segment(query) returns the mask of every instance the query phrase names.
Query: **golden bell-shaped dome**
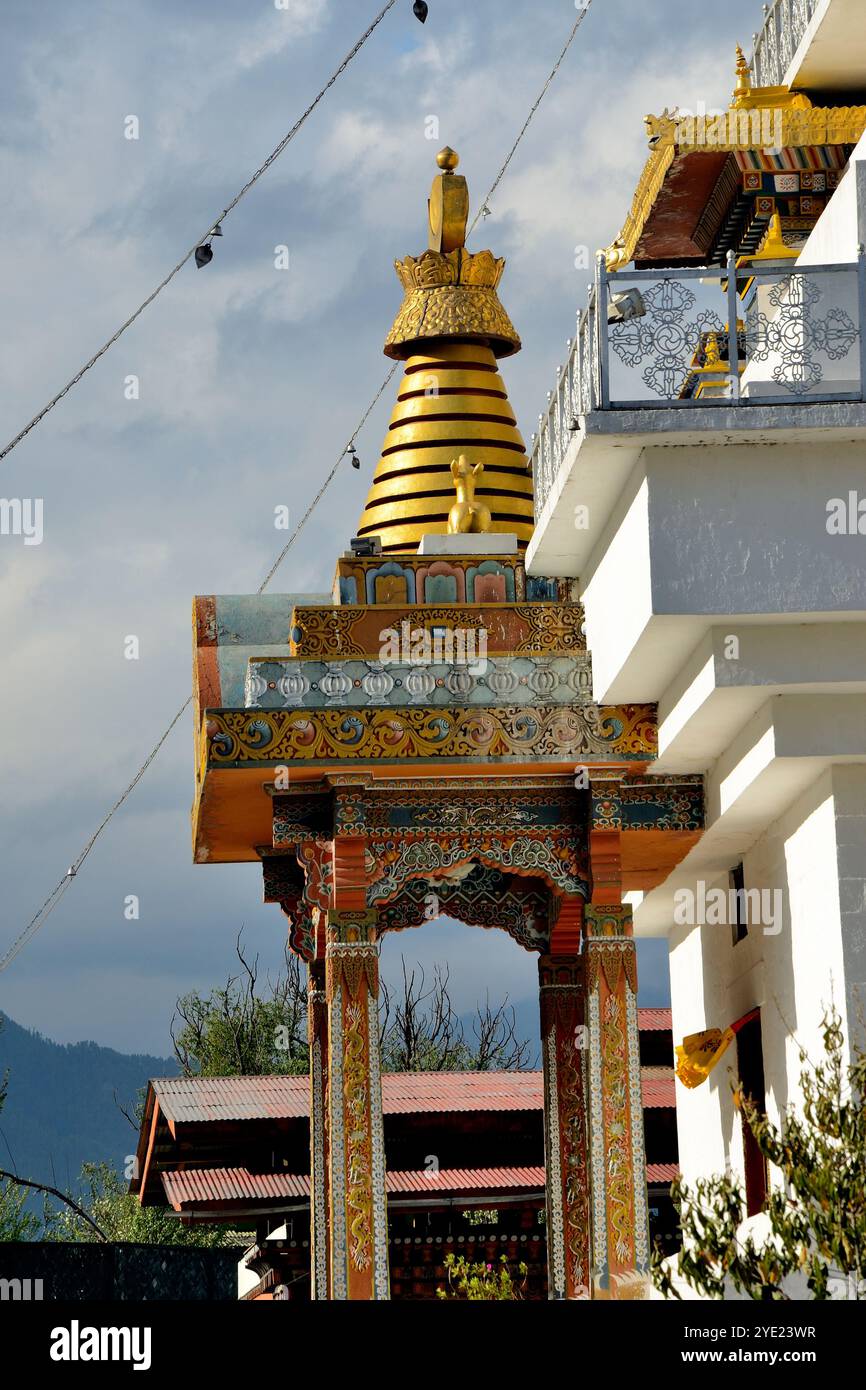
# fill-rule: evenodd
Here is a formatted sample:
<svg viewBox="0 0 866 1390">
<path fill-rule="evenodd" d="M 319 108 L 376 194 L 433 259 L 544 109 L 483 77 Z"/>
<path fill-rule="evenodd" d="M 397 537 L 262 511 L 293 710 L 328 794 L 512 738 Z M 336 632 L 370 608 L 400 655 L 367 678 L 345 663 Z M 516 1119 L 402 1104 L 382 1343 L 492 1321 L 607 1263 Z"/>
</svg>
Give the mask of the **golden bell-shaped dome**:
<svg viewBox="0 0 866 1390">
<path fill-rule="evenodd" d="M 430 246 L 423 255 L 394 263 L 406 295 L 385 344 L 385 354 L 406 361 L 403 381 L 357 534 L 380 536 L 383 552 L 415 551 L 423 535 L 447 533 L 449 512 L 456 496 L 450 464 L 462 454 L 470 465 L 484 464 L 475 496 L 490 510 L 492 532 L 515 534 L 524 549 L 533 531 L 533 489 L 527 456 L 496 360 L 520 350 L 520 341 L 495 292 L 505 264 L 486 250 L 472 256 L 464 247 L 469 202 L 465 179 L 455 173 L 458 156 L 446 147 L 436 158 L 443 172 L 434 180 L 430 201 Z"/>
</svg>

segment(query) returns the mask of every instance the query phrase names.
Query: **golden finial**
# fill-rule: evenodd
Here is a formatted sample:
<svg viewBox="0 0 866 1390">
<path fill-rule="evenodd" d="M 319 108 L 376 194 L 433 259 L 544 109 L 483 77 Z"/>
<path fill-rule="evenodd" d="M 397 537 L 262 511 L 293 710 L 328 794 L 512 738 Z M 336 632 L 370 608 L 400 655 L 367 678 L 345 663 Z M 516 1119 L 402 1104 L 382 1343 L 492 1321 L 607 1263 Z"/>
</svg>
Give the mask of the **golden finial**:
<svg viewBox="0 0 866 1390">
<path fill-rule="evenodd" d="M 469 196 L 465 177 L 454 173 L 460 158 L 454 150 L 446 145 L 436 156 L 437 164 L 443 172 L 434 178 L 428 205 L 430 226 L 429 249 L 437 252 L 446 253 L 464 247 L 469 207 Z"/>
<path fill-rule="evenodd" d="M 785 243 L 783 233 L 781 215 L 776 211 L 771 217 L 766 237 L 760 251 L 749 258 L 750 262 L 786 260 L 799 259 L 799 252 Z"/>
<path fill-rule="evenodd" d="M 446 146 L 436 154 L 436 160 L 439 167 L 443 172 L 449 173 L 453 173 L 456 169 L 459 163 L 459 155 L 450 146 Z"/>
<path fill-rule="evenodd" d="M 748 96 L 751 91 L 751 84 L 750 65 L 741 47 L 738 43 L 736 49 L 736 74 L 737 80 L 733 98 L 734 105 Z"/>
</svg>

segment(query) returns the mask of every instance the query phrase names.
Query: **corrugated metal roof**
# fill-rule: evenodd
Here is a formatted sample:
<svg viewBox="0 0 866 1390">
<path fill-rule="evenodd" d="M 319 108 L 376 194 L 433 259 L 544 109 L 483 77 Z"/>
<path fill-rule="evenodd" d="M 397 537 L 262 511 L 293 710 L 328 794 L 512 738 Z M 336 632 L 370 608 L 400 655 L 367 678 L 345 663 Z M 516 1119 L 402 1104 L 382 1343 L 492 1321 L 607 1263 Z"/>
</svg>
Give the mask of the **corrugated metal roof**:
<svg viewBox="0 0 866 1390">
<path fill-rule="evenodd" d="M 642 1067 L 641 1072 L 643 1109 L 664 1108 L 675 1108 L 676 1102 L 674 1075 L 672 1068 L 660 1067 Z"/>
<path fill-rule="evenodd" d="M 657 1184 L 672 1183 L 679 1175 L 679 1165 L 674 1163 L 647 1164 L 647 1181 L 651 1184 Z"/>
<path fill-rule="evenodd" d="M 308 1176 L 279 1173 L 270 1174 L 252 1173 L 240 1168 L 199 1170 L 191 1169 L 160 1173 L 161 1179 L 170 1205 L 177 1211 L 224 1202 L 260 1202 L 274 1200 L 309 1198 L 310 1184 Z"/>
<path fill-rule="evenodd" d="M 254 1205 L 273 1203 L 305 1201 L 309 1199 L 310 1181 L 308 1175 L 280 1173 L 251 1173 L 244 1168 L 200 1170 L 188 1169 L 160 1174 L 169 1203 L 175 1211 L 181 1212 L 229 1204 Z M 494 1194 L 544 1190 L 545 1171 L 543 1166 L 448 1170 L 388 1172 L 386 1176 L 387 1192 L 392 1196 Z M 647 1166 L 647 1181 L 652 1184 L 671 1183 L 679 1172 L 677 1164 L 652 1164 Z"/>
<path fill-rule="evenodd" d="M 382 1075 L 384 1113 L 419 1113 L 436 1112 L 537 1110 L 543 1106 L 543 1081 L 541 1072 L 431 1072 L 427 1073 L 389 1073 Z"/>
<path fill-rule="evenodd" d="M 156 1078 L 151 1083 L 163 1113 L 171 1123 L 210 1122 L 223 1120 L 304 1118 L 309 1114 L 308 1080 L 306 1076 L 265 1075 L 259 1076 L 201 1078 L 194 1077 Z"/>
<path fill-rule="evenodd" d="M 161 1179 L 170 1205 L 178 1212 L 228 1203 L 252 1204 L 309 1199 L 310 1181 L 308 1175 L 251 1173 L 245 1169 L 186 1170 L 161 1173 Z M 544 1186 L 544 1166 L 386 1173 L 387 1192 L 392 1196 L 426 1194 L 499 1193 L 517 1190 L 542 1190 Z"/>
<path fill-rule="evenodd" d="M 505 1189 L 544 1189 L 545 1171 L 543 1166 L 503 1167 L 488 1169 L 464 1169 L 412 1172 L 386 1173 L 387 1191 L 395 1195 L 406 1193 L 499 1191 Z"/>
<path fill-rule="evenodd" d="M 672 1031 L 672 1011 L 667 1008 L 638 1008 L 639 1031 Z"/>
<path fill-rule="evenodd" d="M 156 1078 L 151 1082 L 162 1112 L 171 1124 L 227 1121 L 307 1118 L 309 1111 L 308 1079 L 303 1076 L 214 1077 Z M 534 1111 L 543 1107 L 543 1081 L 541 1072 L 434 1072 L 426 1073 L 387 1073 L 382 1076 L 384 1114 L 449 1112 Z M 642 1068 L 643 1102 L 647 1108 L 675 1106 L 673 1070 L 661 1067 Z"/>
</svg>

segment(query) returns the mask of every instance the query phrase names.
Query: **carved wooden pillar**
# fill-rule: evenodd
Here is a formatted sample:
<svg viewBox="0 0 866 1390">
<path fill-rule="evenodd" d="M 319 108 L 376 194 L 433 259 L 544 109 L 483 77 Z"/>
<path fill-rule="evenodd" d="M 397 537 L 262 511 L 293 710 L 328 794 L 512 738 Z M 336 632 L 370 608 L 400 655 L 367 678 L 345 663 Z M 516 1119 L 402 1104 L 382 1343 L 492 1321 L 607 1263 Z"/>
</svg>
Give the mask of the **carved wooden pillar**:
<svg viewBox="0 0 866 1390">
<path fill-rule="evenodd" d="M 312 1286 L 311 1293 L 312 1300 L 326 1300 L 330 1297 L 329 1284 L 329 1196 L 328 1192 L 329 1146 L 327 1105 L 328 1083 L 328 1016 L 324 960 L 317 960 L 308 965 L 308 1032 L 310 1059 L 310 1231 Z"/>
<path fill-rule="evenodd" d="M 640 1283 L 648 1270 L 649 1241 L 644 1130 L 638 1031 L 636 949 L 632 934 L 632 909 L 622 904 L 621 834 L 622 830 L 622 774 L 605 773 L 591 782 L 590 854 L 592 891 L 585 917 L 585 957 L 589 1046 L 589 1112 L 592 1231 L 593 1296 L 610 1299 L 641 1296 Z"/>
<path fill-rule="evenodd" d="M 334 848 L 335 865 L 334 896 L 336 905 L 329 915 L 326 951 L 326 986 L 328 1015 L 329 1091 L 330 1298 L 337 1300 L 389 1299 L 388 1244 L 378 1018 L 378 957 L 375 910 L 349 905 L 358 895 L 358 878 L 365 844 L 336 842 Z"/>
<path fill-rule="evenodd" d="M 639 1286 L 649 1267 L 649 1240 L 645 1154 L 638 1025 L 636 951 L 632 935 L 631 908 L 623 905 L 588 905 L 585 918 L 586 935 L 585 958 L 589 1044 L 589 1110 L 592 1235 L 593 1297 L 613 1299 L 641 1296 Z"/>
<path fill-rule="evenodd" d="M 310 1072 L 310 1208 L 311 1298 L 318 1300 L 329 1299 L 328 1260 L 328 1145 L 326 1097 L 328 1069 L 328 1025 L 326 1000 L 323 925 L 330 898 L 329 878 L 332 867 L 331 847 L 327 841 L 305 840 L 287 847 L 292 851 L 263 856 L 264 901 L 278 902 L 288 921 L 289 948 L 307 964 L 307 1022 Z"/>
<path fill-rule="evenodd" d="M 622 895 L 621 845 L 622 815 L 621 786 L 622 776 L 608 772 L 599 777 L 593 777 L 591 784 L 590 858 L 592 885 L 591 897 L 594 904 L 620 904 Z"/>
<path fill-rule="evenodd" d="M 589 1246 L 589 1187 L 587 1169 L 585 1090 L 586 1029 L 584 1025 L 584 974 L 581 956 L 541 956 L 539 963 L 541 1030 L 544 1083 L 544 1114 L 549 1298 L 585 1299 L 590 1297 Z"/>
</svg>

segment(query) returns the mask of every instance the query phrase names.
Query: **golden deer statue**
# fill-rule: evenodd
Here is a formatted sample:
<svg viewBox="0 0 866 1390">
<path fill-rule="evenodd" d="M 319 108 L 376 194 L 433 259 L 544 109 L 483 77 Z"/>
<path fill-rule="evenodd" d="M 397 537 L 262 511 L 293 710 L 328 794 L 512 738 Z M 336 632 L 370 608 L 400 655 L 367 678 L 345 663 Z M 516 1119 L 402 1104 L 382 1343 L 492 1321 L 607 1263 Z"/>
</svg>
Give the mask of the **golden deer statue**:
<svg viewBox="0 0 866 1390">
<path fill-rule="evenodd" d="M 492 519 L 490 509 L 483 503 L 475 500 L 476 483 L 483 472 L 484 466 L 481 461 L 472 466 L 462 454 L 459 458 L 452 460 L 450 467 L 457 495 L 457 499 L 449 513 L 447 533 L 453 535 L 469 533 L 484 533 L 490 530 Z"/>
</svg>

